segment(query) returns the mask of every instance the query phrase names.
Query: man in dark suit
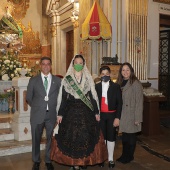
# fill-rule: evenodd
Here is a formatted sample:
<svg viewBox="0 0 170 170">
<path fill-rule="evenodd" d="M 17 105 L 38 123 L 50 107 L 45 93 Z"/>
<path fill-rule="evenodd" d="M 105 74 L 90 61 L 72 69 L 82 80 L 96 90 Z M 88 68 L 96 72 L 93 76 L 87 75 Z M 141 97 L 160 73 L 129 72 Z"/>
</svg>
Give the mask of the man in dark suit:
<svg viewBox="0 0 170 170">
<path fill-rule="evenodd" d="M 111 71 L 109 67 L 108 66 L 104 66 L 100 68 L 100 76 L 102 81 L 100 83 L 96 84 L 96 91 L 98 95 L 100 108 L 100 119 L 101 129 L 103 133 L 105 141 L 106 141 L 108 152 L 108 154 L 109 168 L 113 168 L 115 165 L 113 158 L 115 144 L 116 136 L 116 127 L 120 126 L 119 125 L 119 121 L 121 116 L 122 104 L 122 99 L 120 87 L 119 85 L 110 80 L 110 75 Z M 100 164 L 101 167 L 105 165 L 104 164 Z"/>
<path fill-rule="evenodd" d="M 40 144 L 43 131 L 43 130 L 45 126 L 46 131 L 46 135 L 47 141 L 46 145 L 45 160 L 47 170 L 53 170 L 54 168 L 51 162 L 50 155 L 50 151 L 51 139 L 53 131 L 56 121 L 56 114 L 57 98 L 61 82 L 61 79 L 55 76 L 50 73 L 51 69 L 51 59 L 48 57 L 42 57 L 40 61 L 40 63 L 41 73 L 38 75 L 30 79 L 27 89 L 27 94 L 26 99 L 31 108 L 30 123 L 31 121 L 32 143 L 32 157 L 34 164 L 32 170 L 39 170 L 40 162 Z"/>
</svg>

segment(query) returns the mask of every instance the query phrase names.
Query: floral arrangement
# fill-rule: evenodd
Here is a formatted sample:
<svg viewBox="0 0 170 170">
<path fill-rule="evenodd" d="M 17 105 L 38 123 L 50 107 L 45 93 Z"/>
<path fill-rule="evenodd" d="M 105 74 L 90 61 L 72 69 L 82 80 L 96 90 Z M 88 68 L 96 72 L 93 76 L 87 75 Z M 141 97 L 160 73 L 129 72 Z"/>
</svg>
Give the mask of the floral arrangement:
<svg viewBox="0 0 170 170">
<path fill-rule="evenodd" d="M 4 93 L 0 93 L 0 100 L 6 99 L 4 100 L 9 100 L 9 99 L 14 101 L 15 95 L 15 89 L 12 87 L 8 89 L 4 89 Z"/>
<path fill-rule="evenodd" d="M 9 53 L 8 54 L 8 55 L 1 56 L 0 59 L 0 76 L 4 76 L 2 75 L 7 74 L 10 80 L 14 77 L 19 77 L 20 73 L 19 75 L 19 71 L 20 69 L 18 68 L 22 68 L 22 64 L 21 63 L 17 58 L 17 57 L 14 56 Z"/>
<path fill-rule="evenodd" d="M 7 98 L 11 98 L 13 101 L 15 96 L 15 91 L 14 87 L 10 87 L 12 88 L 6 89 L 4 91 L 5 93 Z"/>
</svg>

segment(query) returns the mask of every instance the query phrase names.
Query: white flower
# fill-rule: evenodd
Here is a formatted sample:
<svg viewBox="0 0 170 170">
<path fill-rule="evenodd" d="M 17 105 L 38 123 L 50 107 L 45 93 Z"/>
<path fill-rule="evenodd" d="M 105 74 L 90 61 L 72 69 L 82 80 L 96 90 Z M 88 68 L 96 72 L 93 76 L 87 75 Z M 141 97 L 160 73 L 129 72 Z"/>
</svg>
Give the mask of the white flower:
<svg viewBox="0 0 170 170">
<path fill-rule="evenodd" d="M 14 77 L 14 74 L 11 74 L 11 77 Z"/>
<path fill-rule="evenodd" d="M 39 61 L 36 61 L 36 65 L 40 64 L 39 63 Z"/>
<path fill-rule="evenodd" d="M 21 68 L 16 68 L 17 71 L 21 71 Z"/>
<path fill-rule="evenodd" d="M 6 64 L 10 63 L 10 60 L 5 60 L 4 63 Z"/>
<path fill-rule="evenodd" d="M 10 67 L 11 70 L 13 67 L 13 65 L 8 66 Z"/>
<path fill-rule="evenodd" d="M 16 68 L 16 65 L 12 66 L 15 68 Z"/>
</svg>

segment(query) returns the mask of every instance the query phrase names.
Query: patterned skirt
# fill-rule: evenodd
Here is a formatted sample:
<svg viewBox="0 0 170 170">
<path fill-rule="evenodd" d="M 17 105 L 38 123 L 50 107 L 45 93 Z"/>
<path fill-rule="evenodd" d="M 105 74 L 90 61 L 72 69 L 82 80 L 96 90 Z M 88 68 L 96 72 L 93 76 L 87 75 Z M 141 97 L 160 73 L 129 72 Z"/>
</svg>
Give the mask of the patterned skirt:
<svg viewBox="0 0 170 170">
<path fill-rule="evenodd" d="M 67 165 L 91 165 L 98 164 L 104 162 L 107 158 L 107 150 L 102 133 L 101 134 L 99 122 L 97 122 L 94 113 L 80 100 L 75 100 L 75 101 L 68 104 L 63 117 L 62 122 L 59 126 L 59 130 L 57 135 L 52 139 L 51 154 L 51 159 L 59 163 Z"/>
</svg>

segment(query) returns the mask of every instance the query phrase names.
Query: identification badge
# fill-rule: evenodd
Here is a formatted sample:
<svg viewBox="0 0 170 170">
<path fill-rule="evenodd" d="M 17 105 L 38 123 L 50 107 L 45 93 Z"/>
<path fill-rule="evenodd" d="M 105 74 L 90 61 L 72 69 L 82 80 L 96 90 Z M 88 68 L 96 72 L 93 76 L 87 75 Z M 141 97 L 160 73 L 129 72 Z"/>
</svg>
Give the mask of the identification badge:
<svg viewBox="0 0 170 170">
<path fill-rule="evenodd" d="M 47 96 L 45 96 L 44 100 L 47 101 L 49 100 L 49 97 Z"/>
</svg>

